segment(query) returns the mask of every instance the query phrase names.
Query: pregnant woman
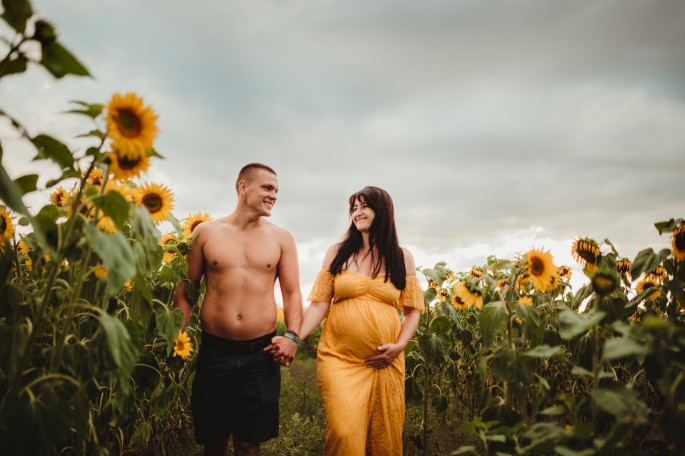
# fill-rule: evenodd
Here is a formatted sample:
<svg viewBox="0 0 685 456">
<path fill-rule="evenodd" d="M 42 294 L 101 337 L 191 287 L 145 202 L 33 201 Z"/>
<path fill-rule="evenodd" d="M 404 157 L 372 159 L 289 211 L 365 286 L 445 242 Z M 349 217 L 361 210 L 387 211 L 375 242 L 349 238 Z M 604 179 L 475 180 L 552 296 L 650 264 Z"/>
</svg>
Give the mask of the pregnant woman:
<svg viewBox="0 0 685 456">
<path fill-rule="evenodd" d="M 350 456 L 379 455 L 397 456 L 402 454 L 402 433 L 405 416 L 404 390 L 405 372 L 404 349 L 416 331 L 424 306 L 423 293 L 416 277 L 414 260 L 410 252 L 400 247 L 395 225 L 393 203 L 388 193 L 380 188 L 369 186 L 353 194 L 349 199 L 351 224 L 343 240 L 329 248 L 309 297 L 311 304 L 306 310 L 301 328 L 301 337 L 307 337 L 325 319 L 317 354 L 317 379 L 327 418 L 325 454 Z"/>
</svg>

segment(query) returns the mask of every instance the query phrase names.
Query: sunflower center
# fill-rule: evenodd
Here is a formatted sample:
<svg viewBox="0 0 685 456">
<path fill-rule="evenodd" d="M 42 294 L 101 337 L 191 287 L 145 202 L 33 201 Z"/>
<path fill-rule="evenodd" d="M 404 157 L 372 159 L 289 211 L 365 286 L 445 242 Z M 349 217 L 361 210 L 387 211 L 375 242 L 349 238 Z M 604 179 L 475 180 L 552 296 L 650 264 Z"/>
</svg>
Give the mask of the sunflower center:
<svg viewBox="0 0 685 456">
<path fill-rule="evenodd" d="M 191 232 L 200 224 L 204 221 L 200 220 L 195 222 L 191 225 L 190 230 L 191 228 Z"/>
<path fill-rule="evenodd" d="M 677 249 L 681 251 L 685 251 L 685 231 L 681 231 L 675 235 L 675 245 Z"/>
<path fill-rule="evenodd" d="M 4 216 L 0 216 L 0 233 L 3 233 L 6 229 L 8 226 L 8 225 Z"/>
<path fill-rule="evenodd" d="M 142 129 L 142 125 L 140 119 L 134 111 L 126 109 L 120 109 L 118 112 L 118 123 L 122 134 L 128 138 L 137 137 L 140 133 Z"/>
<path fill-rule="evenodd" d="M 161 210 L 163 205 L 162 199 L 160 195 L 154 194 L 147 194 L 142 198 L 142 202 L 150 213 L 155 213 Z"/>
<path fill-rule="evenodd" d="M 134 169 L 138 166 L 142 159 L 143 158 L 131 159 L 127 158 L 129 157 L 123 156 L 119 156 L 118 159 L 118 164 L 120 169 L 125 170 L 129 170 Z"/>
<path fill-rule="evenodd" d="M 531 259 L 530 260 L 530 270 L 531 274 L 535 276 L 539 276 L 543 274 L 544 272 L 545 267 L 543 261 L 539 258 L 535 257 Z"/>
</svg>

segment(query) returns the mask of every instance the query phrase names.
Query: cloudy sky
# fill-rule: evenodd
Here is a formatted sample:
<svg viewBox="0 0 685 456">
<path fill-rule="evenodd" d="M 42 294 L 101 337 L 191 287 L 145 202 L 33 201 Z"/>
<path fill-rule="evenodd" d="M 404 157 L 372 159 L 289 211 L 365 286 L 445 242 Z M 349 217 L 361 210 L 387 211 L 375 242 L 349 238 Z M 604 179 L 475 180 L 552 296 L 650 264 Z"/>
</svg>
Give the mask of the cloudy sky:
<svg viewBox="0 0 685 456">
<path fill-rule="evenodd" d="M 242 165 L 257 160 L 277 169 L 281 189 L 272 220 L 290 230 L 299 246 L 303 291 L 307 293 L 327 246 L 339 239 L 347 227 L 347 196 L 367 184 L 385 188 L 394 197 L 400 241 L 413 252 L 418 265 L 428 267 L 441 260 L 457 271 L 483 264 L 489 254 L 508 259 L 533 247 L 551 249 L 556 263 L 577 266 L 570 256 L 571 242 L 580 236 L 611 240 L 622 255 L 632 258 L 644 247 L 667 248 L 671 240 L 655 231 L 654 222 L 685 216 L 685 4 L 680 0 L 420 0 L 382 0 L 359 2 L 336 0 L 197 0 L 192 3 L 168 0 L 32 0 L 35 11 L 56 24 L 61 41 L 87 66 L 94 78 L 68 77 L 57 81 L 37 66 L 22 76 L 4 78 L 0 84 L 0 106 L 28 125 L 30 134 L 51 133 L 76 148 L 84 146 L 72 138 L 91 127 L 84 119 L 63 114 L 72 99 L 106 103 L 113 93 L 135 91 L 159 114 L 159 135 L 155 146 L 166 159 L 154 161 L 144 180 L 165 183 L 175 192 L 175 217 L 206 211 L 216 218 L 229 213 L 235 205 L 234 178 Z M 30 151 L 2 125 L 5 168 L 14 177 L 37 169 Z M 27 199 L 37 207 L 48 199 L 48 190 Z M 55 170 L 40 168 L 43 181 Z M 585 283 L 578 272 L 574 283 Z"/>
</svg>

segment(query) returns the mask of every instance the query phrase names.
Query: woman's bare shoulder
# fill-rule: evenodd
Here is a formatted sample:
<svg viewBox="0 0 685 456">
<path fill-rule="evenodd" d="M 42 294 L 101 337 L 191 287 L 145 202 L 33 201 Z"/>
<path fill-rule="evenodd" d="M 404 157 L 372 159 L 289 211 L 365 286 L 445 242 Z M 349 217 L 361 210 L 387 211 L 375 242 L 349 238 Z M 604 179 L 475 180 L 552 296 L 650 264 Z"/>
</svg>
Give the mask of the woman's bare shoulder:
<svg viewBox="0 0 685 456">
<path fill-rule="evenodd" d="M 323 264 L 322 267 L 325 268 L 330 268 L 330 266 L 333 260 L 337 254 L 341 246 L 341 244 L 340 243 L 336 243 L 328 247 L 328 248 L 324 256 Z"/>
<path fill-rule="evenodd" d="M 402 248 L 402 250 L 404 258 L 406 274 L 409 275 L 414 275 L 416 271 L 416 267 L 414 258 L 412 254 L 408 249 L 404 248 Z"/>
</svg>

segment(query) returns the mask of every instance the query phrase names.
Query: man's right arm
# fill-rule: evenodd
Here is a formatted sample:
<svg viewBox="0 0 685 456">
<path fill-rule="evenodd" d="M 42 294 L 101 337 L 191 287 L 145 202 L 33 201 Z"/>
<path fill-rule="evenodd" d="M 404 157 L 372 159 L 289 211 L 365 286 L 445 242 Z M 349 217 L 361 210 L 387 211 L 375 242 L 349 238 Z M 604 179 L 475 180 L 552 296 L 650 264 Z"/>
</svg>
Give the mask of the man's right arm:
<svg viewBox="0 0 685 456">
<path fill-rule="evenodd" d="M 197 302 L 201 280 L 204 273 L 205 265 L 203 250 L 204 240 L 203 231 L 200 224 L 193 232 L 194 237 L 191 243 L 190 250 L 186 256 L 187 270 L 188 270 L 187 277 L 182 280 L 177 289 L 174 296 L 174 306 L 181 309 L 183 313 L 183 320 L 180 331 L 184 330 L 190 319 L 194 306 Z"/>
</svg>

